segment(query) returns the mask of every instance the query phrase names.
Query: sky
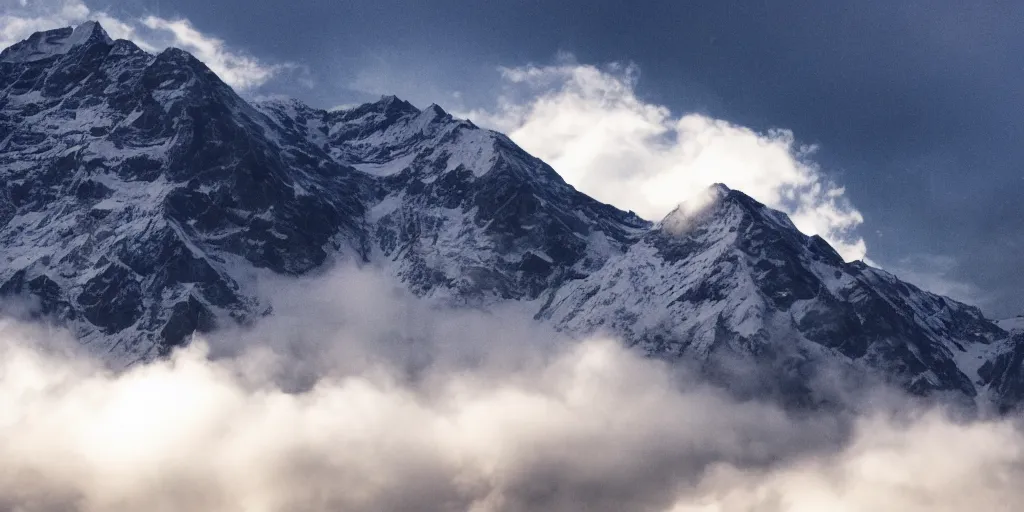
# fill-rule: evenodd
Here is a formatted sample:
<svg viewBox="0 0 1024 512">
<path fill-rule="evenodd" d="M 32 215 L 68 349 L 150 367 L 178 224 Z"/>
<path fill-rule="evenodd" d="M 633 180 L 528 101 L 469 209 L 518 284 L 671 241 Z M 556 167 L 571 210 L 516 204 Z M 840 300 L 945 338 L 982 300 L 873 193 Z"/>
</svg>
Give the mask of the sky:
<svg viewBox="0 0 1024 512">
<path fill-rule="evenodd" d="M 35 31 L 97 18 L 112 36 L 130 38 L 152 52 L 173 44 L 194 53 L 246 97 L 292 96 L 321 108 L 345 107 L 393 93 L 422 107 L 434 102 L 453 113 L 506 132 L 523 147 L 552 164 L 571 183 L 591 195 L 654 220 L 708 182 L 722 181 L 792 215 L 801 230 L 822 234 L 849 259 L 864 258 L 927 289 L 976 304 L 996 319 L 1024 312 L 1024 275 L 1018 265 L 1024 247 L 1024 187 L 1022 129 L 1024 12 L 1015 2 L 865 1 L 854 3 L 804 1 L 612 2 L 600 1 L 332 1 L 176 0 L 5 0 L 0 15 L 0 44 L 7 45 Z"/>
</svg>

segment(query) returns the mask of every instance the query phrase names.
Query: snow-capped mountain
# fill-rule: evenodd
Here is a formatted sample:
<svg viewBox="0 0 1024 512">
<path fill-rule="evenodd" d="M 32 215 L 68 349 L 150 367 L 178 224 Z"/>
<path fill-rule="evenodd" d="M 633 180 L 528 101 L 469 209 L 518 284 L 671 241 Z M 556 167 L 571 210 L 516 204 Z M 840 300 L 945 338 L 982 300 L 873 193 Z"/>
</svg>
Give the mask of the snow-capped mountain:
<svg viewBox="0 0 1024 512">
<path fill-rule="evenodd" d="M 396 273 L 417 293 L 461 302 L 533 298 L 571 278 L 584 275 L 601 267 L 612 254 L 620 253 L 650 225 L 644 220 L 596 201 L 568 186 L 550 166 L 524 152 L 506 137 L 452 117 L 434 104 L 421 111 L 395 97 L 386 97 L 377 102 L 342 112 L 315 111 L 294 102 L 274 102 L 258 105 L 283 130 L 292 129 L 319 143 L 335 162 L 375 178 L 375 196 L 367 203 L 366 224 L 372 253 L 366 255 L 372 261 L 388 261 Z"/>
<path fill-rule="evenodd" d="M 217 318 L 232 316 L 241 319 L 261 308 L 260 301 L 238 286 L 238 270 L 254 267 L 298 275 L 322 264 L 331 253 L 358 254 L 365 249 L 365 205 L 375 189 L 371 178 L 335 163 L 319 146 L 293 135 L 287 149 L 279 141 L 291 133 L 278 133 L 262 113 L 245 102 L 197 59 L 176 48 L 151 56 L 128 41 L 111 41 L 97 23 L 87 23 L 78 27 L 38 33 L 0 54 L 0 131 L 3 184 L 0 206 L 0 243 L 4 248 L 2 292 L 32 294 L 43 312 L 72 320 L 85 341 L 127 360 L 149 357 L 176 344 L 194 330 L 212 327 Z"/>
<path fill-rule="evenodd" d="M 713 365 L 718 359 L 731 360 L 742 354 L 755 354 L 758 360 L 794 370 L 801 379 L 815 369 L 814 361 L 840 361 L 856 366 L 883 369 L 886 375 L 916 393 L 947 391 L 975 396 L 981 357 L 1007 335 L 973 307 L 916 288 L 883 271 L 858 262 L 847 263 L 820 237 L 801 234 L 786 216 L 739 192 L 718 184 L 703 198 L 704 208 L 677 208 L 622 254 L 594 273 L 559 288 L 540 315 L 572 331 L 609 329 L 640 345 L 647 353 L 699 359 Z M 770 381 L 777 381 L 780 375 L 770 374 Z"/>
<path fill-rule="evenodd" d="M 186 340 L 190 333 L 268 313 L 268 303 L 250 283 L 261 272 L 299 276 L 340 260 L 376 265 L 395 275 L 416 294 L 449 303 L 481 307 L 512 299 L 536 306 L 536 317 L 570 333 L 612 332 L 654 356 L 690 360 L 713 368 L 728 355 L 803 378 L 819 361 L 869 370 L 918 393 L 949 392 L 968 398 L 991 391 L 1007 404 L 1024 390 L 1013 338 L 973 307 L 926 292 L 860 262 L 846 263 L 821 238 L 802 235 L 785 216 L 724 185 L 711 188 L 704 208 L 682 207 L 655 224 L 590 198 L 564 182 L 555 171 L 504 136 L 453 117 L 434 104 L 422 110 L 394 97 L 342 111 L 317 110 L 296 101 L 246 102 L 198 60 L 176 48 L 151 56 L 128 41 L 112 41 L 97 23 L 36 34 L 0 53 L 0 294 L 31 298 L 40 313 L 67 323 L 92 349 L 124 364 L 156 357 Z"/>
</svg>

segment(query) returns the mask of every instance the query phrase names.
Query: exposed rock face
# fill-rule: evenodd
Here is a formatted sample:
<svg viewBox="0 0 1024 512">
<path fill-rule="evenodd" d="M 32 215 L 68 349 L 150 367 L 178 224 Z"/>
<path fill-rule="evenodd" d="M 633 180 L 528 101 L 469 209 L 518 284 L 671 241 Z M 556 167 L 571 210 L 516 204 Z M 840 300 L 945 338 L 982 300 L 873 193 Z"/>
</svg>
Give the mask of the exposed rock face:
<svg viewBox="0 0 1024 512">
<path fill-rule="evenodd" d="M 613 259 L 601 269 L 558 290 L 541 316 L 572 331 L 610 330 L 641 346 L 646 352 L 661 356 L 695 358 L 713 365 L 717 358 L 733 359 L 742 354 L 754 354 L 759 359 L 813 370 L 823 360 L 877 369 L 913 392 L 925 394 L 943 390 L 974 397 L 978 363 L 961 363 L 974 348 L 987 347 L 1005 336 L 1005 332 L 984 318 L 978 309 L 926 292 L 860 262 L 846 263 L 822 238 L 800 234 L 785 215 L 768 208 L 740 192 L 717 185 L 710 206 L 690 216 L 677 209 L 649 231 L 624 254 Z"/>
<path fill-rule="evenodd" d="M 374 259 L 388 261 L 400 277 L 417 293 L 461 301 L 533 298 L 573 276 L 583 275 L 600 267 L 612 254 L 621 252 L 651 224 L 635 216 L 596 201 L 567 185 L 549 166 L 521 150 L 505 136 L 476 127 L 468 121 L 455 119 L 435 104 L 421 111 L 394 96 L 341 113 L 316 111 L 292 101 L 259 105 L 279 128 L 295 130 L 319 144 L 337 162 L 375 180 L 376 190 L 373 200 L 367 203 L 365 219 Z"/>
<path fill-rule="evenodd" d="M 41 313 L 66 323 L 98 351 L 125 363 L 153 358 L 188 340 L 189 334 L 265 313 L 267 306 L 250 282 L 259 271 L 299 276 L 338 260 L 373 263 L 394 274 L 419 295 L 475 307 L 516 299 L 536 304 L 537 318 L 576 335 L 608 330 L 654 356 L 700 362 L 711 372 L 737 357 L 766 369 L 765 383 L 787 387 L 809 386 L 816 369 L 828 364 L 872 371 L 917 393 L 995 394 L 999 403 L 1017 403 L 1024 387 L 1015 341 L 974 308 L 924 291 L 859 262 L 846 263 L 821 238 L 802 235 L 785 216 L 726 186 L 713 187 L 710 206 L 693 214 L 680 209 L 656 224 L 596 201 L 566 184 L 549 166 L 520 149 L 506 137 L 454 118 L 435 105 L 422 110 L 392 96 L 349 110 L 326 112 L 290 100 L 248 104 L 191 55 L 174 48 L 151 56 L 127 41 L 111 41 L 96 23 L 36 34 L 0 53 L 0 294 L 30 296 Z"/>
<path fill-rule="evenodd" d="M 377 187 L 372 178 L 342 166 L 302 136 L 271 125 L 265 115 L 245 102 L 199 61 L 181 50 L 170 49 L 153 57 L 127 41 L 111 41 L 97 23 L 35 35 L 0 54 L 0 140 L 5 141 L 0 155 L 0 198 L 0 240 L 5 256 L 0 262 L 0 283 L 11 292 L 37 296 L 46 312 L 63 309 L 83 338 L 128 361 L 151 357 L 183 342 L 192 330 L 213 327 L 216 316 L 243 319 L 260 310 L 259 300 L 238 286 L 239 267 L 264 268 L 277 273 L 300 274 L 324 264 L 330 252 L 353 258 L 366 257 L 365 205 Z M 31 286 L 35 279 L 47 279 L 47 286 Z"/>
</svg>

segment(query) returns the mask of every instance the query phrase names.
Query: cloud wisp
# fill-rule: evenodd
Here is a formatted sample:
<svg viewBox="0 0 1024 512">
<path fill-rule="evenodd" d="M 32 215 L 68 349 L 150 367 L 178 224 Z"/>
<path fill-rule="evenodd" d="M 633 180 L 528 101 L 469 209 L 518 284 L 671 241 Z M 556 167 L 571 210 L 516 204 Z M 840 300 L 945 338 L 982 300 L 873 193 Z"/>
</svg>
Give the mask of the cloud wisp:
<svg viewBox="0 0 1024 512">
<path fill-rule="evenodd" d="M 202 61 L 224 81 L 238 90 L 246 91 L 258 88 L 273 78 L 287 72 L 298 72 L 304 75 L 302 67 L 291 63 L 268 63 L 230 47 L 225 41 L 200 31 L 188 20 L 183 18 L 168 19 L 151 15 L 137 19 L 125 18 L 100 10 L 91 9 L 83 0 L 3 0 L 9 4 L 4 7 L 5 12 L 0 18 L 0 46 L 5 48 L 29 36 L 34 32 L 74 25 L 90 20 L 99 21 L 113 39 L 130 39 L 144 50 L 153 53 L 169 47 L 178 47 L 190 52 Z"/>
<path fill-rule="evenodd" d="M 347 270 L 309 282 L 275 284 L 275 314 L 245 329 L 214 333 L 167 359 L 116 373 L 77 353 L 60 332 L 8 319 L 0 321 L 0 499 L 0 509 L 107 512 L 149 509 L 212 511 L 344 510 L 561 511 L 716 511 L 895 510 L 908 511 L 1011 510 L 1024 505 L 1024 494 L 1017 486 L 1024 467 L 1024 435 L 1008 420 L 954 420 L 936 409 L 896 415 L 872 409 L 846 418 L 832 414 L 790 413 L 769 403 L 738 400 L 664 364 L 638 356 L 610 339 L 567 340 L 532 323 L 513 308 L 493 314 L 442 309 L 407 296 L 388 279 L 372 272 Z"/>
<path fill-rule="evenodd" d="M 930 254 L 915 254 L 902 258 L 894 264 L 886 268 L 903 279 L 916 285 L 925 290 L 986 309 L 994 305 L 992 296 L 971 283 L 962 280 L 957 277 L 958 265 L 956 260 L 949 256 Z"/>
<path fill-rule="evenodd" d="M 866 257 L 866 245 L 854 231 L 863 221 L 862 214 L 845 199 L 843 187 L 836 186 L 812 160 L 815 147 L 797 144 L 793 132 L 779 129 L 763 133 L 719 119 L 699 114 L 674 115 L 666 107 L 644 101 L 635 92 L 640 71 L 633 65 L 614 64 L 603 68 L 574 62 L 564 55 L 556 65 L 501 68 L 507 88 L 495 108 L 460 113 L 479 124 L 505 132 L 524 148 L 552 165 L 569 183 L 600 200 L 631 210 L 649 219 L 658 220 L 686 199 L 717 181 L 740 190 L 773 207 L 787 212 L 802 231 L 826 238 L 848 261 Z"/>
</svg>

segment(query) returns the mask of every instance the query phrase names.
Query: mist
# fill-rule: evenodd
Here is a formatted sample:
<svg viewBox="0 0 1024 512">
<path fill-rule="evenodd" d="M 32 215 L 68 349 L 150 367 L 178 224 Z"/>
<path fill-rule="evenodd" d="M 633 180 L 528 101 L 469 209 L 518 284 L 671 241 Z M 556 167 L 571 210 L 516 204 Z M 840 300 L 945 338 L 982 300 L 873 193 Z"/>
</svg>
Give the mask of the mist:
<svg viewBox="0 0 1024 512">
<path fill-rule="evenodd" d="M 201 335 L 166 359 L 117 371 L 83 349 L 66 331 L 11 315 L 0 319 L 0 512 L 183 510 L 202 511 L 643 511 L 903 511 L 1018 510 L 1024 507 L 1024 434 L 1013 418 L 967 418 L 886 390 L 867 393 L 848 413 L 793 411 L 766 400 L 740 399 L 682 368 L 640 356 L 611 338 L 572 339 L 533 322 L 527 305 L 507 304 L 486 312 L 452 308 L 412 297 L 389 277 L 370 270 L 341 269 L 313 280 L 274 280 L 263 284 L 264 295 L 272 297 L 274 314 L 247 326 Z"/>
</svg>

